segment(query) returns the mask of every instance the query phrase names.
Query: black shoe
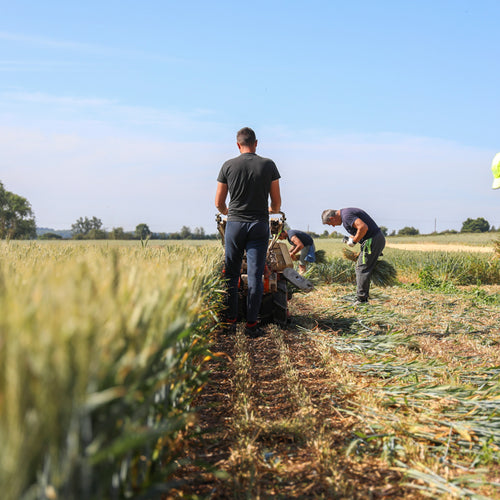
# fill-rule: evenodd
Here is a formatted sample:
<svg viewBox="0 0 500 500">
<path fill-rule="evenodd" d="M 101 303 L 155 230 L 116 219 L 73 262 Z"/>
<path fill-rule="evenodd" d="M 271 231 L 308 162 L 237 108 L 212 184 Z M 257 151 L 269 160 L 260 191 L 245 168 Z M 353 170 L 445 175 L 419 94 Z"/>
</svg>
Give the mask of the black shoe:
<svg viewBox="0 0 500 500">
<path fill-rule="evenodd" d="M 257 323 L 256 325 L 250 326 L 246 326 L 245 329 L 245 335 L 251 338 L 256 338 L 267 335 L 267 332 L 258 327 Z"/>
</svg>

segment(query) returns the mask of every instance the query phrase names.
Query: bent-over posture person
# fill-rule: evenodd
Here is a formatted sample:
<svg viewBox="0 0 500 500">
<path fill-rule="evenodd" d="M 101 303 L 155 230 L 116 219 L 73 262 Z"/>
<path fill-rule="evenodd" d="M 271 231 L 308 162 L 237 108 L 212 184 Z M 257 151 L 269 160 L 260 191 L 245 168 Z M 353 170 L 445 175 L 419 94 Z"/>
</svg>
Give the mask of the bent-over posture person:
<svg viewBox="0 0 500 500">
<path fill-rule="evenodd" d="M 359 242 L 361 246 L 361 251 L 357 260 L 356 267 L 357 300 L 356 304 L 368 302 L 369 297 L 370 279 L 378 259 L 382 252 L 385 246 L 385 238 L 381 230 L 375 222 L 364 210 L 353 207 L 337 210 L 329 209 L 322 211 L 322 220 L 323 224 L 334 226 L 342 225 L 351 236 L 345 239 L 345 243 L 349 246 L 353 246 Z"/>
<path fill-rule="evenodd" d="M 279 237 L 282 240 L 287 239 L 292 246 L 289 252 L 292 260 L 299 260 L 299 271 L 302 275 L 306 271 L 308 262 L 315 262 L 315 248 L 313 238 L 308 234 L 302 231 L 290 229 L 282 231 Z"/>
</svg>

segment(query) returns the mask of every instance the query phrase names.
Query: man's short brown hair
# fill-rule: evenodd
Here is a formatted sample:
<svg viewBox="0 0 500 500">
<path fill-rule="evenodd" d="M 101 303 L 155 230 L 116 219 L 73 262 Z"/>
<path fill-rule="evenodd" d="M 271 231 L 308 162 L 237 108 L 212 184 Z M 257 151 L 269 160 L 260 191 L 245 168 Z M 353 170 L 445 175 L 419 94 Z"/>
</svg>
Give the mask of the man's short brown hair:
<svg viewBox="0 0 500 500">
<path fill-rule="evenodd" d="M 241 145 L 241 146 L 245 146 L 250 147 L 254 145 L 257 139 L 255 133 L 252 129 L 248 127 L 244 127 L 237 132 L 237 143 Z"/>
</svg>

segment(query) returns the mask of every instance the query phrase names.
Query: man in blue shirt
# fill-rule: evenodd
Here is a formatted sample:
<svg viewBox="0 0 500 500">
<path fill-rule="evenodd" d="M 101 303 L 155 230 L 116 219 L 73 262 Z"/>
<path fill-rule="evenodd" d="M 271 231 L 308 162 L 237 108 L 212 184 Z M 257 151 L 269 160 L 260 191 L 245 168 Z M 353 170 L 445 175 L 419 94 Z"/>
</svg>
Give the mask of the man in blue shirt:
<svg viewBox="0 0 500 500">
<path fill-rule="evenodd" d="M 378 259 L 382 252 L 385 246 L 385 238 L 381 230 L 372 218 L 364 211 L 358 208 L 352 207 L 336 210 L 329 209 L 322 212 L 322 220 L 323 224 L 334 226 L 342 225 L 351 236 L 345 239 L 346 244 L 351 247 L 360 242 L 361 250 L 356 265 L 357 299 L 356 304 L 366 303 L 369 298 L 370 279 Z"/>
<path fill-rule="evenodd" d="M 306 270 L 307 266 L 307 262 L 315 262 L 315 248 L 313 238 L 308 234 L 302 231 L 290 229 L 282 232 L 278 238 L 282 240 L 287 239 L 292 246 L 289 252 L 292 260 L 299 260 L 299 271 L 302 275 Z"/>
</svg>

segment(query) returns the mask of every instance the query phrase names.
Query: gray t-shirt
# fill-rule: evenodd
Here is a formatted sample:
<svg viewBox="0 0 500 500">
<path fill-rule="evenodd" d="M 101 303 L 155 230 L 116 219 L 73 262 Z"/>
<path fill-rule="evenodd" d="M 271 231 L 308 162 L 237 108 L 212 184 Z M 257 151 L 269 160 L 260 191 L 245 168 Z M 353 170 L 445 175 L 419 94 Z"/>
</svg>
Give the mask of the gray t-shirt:
<svg viewBox="0 0 500 500">
<path fill-rule="evenodd" d="M 281 177 L 275 164 L 272 160 L 262 157 L 254 153 L 244 153 L 239 156 L 224 162 L 216 181 L 227 184 L 230 197 L 228 208 L 228 221 L 251 222 L 270 219 L 268 206 L 271 183 Z"/>
<path fill-rule="evenodd" d="M 380 231 L 379 227 L 375 222 L 364 210 L 358 208 L 352 207 L 348 207 L 340 210 L 342 222 L 344 227 L 348 233 L 354 236 L 357 231 L 353 224 L 356 219 L 360 219 L 368 226 L 368 230 L 364 237 L 362 238 L 361 243 L 368 239 L 372 237 Z"/>
</svg>

